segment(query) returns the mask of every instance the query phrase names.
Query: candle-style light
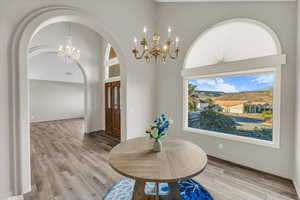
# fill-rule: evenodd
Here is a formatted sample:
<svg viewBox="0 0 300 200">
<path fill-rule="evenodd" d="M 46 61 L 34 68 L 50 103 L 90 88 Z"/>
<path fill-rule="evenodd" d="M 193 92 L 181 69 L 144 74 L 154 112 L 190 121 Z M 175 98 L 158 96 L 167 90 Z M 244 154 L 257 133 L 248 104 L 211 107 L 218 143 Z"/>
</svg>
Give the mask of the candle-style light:
<svg viewBox="0 0 300 200">
<path fill-rule="evenodd" d="M 135 47 L 136 49 L 138 45 L 137 42 L 137 38 L 135 36 L 134 41 Z"/>
<path fill-rule="evenodd" d="M 175 47 L 177 48 L 179 44 L 180 39 L 179 39 L 178 35 L 175 40 Z"/>
<path fill-rule="evenodd" d="M 143 30 L 144 34 L 144 37 L 147 38 L 147 27 L 145 25 Z"/>
<path fill-rule="evenodd" d="M 148 62 L 154 57 L 155 60 L 158 60 L 158 57 L 164 63 L 165 63 L 168 57 L 172 59 L 176 59 L 179 55 L 179 37 L 175 37 L 175 43 L 172 39 L 172 29 L 170 25 L 167 30 L 167 34 L 168 38 L 166 42 L 162 44 L 160 44 L 160 36 L 157 32 L 152 35 L 151 42 L 148 42 L 147 37 L 147 33 L 148 31 L 146 26 L 145 25 L 143 29 L 144 37 L 140 42 L 140 44 L 142 48 L 142 52 L 140 53 L 138 49 L 138 41 L 136 37 L 134 39 L 135 48 L 133 49 L 133 53 L 136 59 L 143 59 L 143 58 Z M 151 44 L 152 46 L 149 45 Z"/>
<path fill-rule="evenodd" d="M 171 38 L 171 34 L 172 30 L 170 26 L 168 28 L 168 38 Z"/>
</svg>

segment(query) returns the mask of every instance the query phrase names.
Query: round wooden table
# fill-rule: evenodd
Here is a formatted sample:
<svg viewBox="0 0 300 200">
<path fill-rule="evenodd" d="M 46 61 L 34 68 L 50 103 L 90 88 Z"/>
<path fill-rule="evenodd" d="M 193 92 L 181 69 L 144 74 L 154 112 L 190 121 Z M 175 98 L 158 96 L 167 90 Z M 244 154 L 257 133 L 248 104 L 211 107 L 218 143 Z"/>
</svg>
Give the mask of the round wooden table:
<svg viewBox="0 0 300 200">
<path fill-rule="evenodd" d="M 121 143 L 112 149 L 109 155 L 109 162 L 112 168 L 121 174 L 125 176 L 136 180 L 133 195 L 133 200 L 147 200 L 152 198 L 144 193 L 145 182 L 156 182 L 156 199 L 159 199 L 159 194 L 158 183 L 163 182 L 168 183 L 169 187 L 169 193 L 167 199 L 170 200 L 176 200 L 181 199 L 178 187 L 178 181 L 186 180 L 199 174 L 204 170 L 207 164 L 207 155 L 200 147 L 187 141 L 172 137 L 167 137 L 162 140 L 162 152 L 153 152 L 152 149 L 154 140 L 147 137 L 143 137 L 139 138 L 131 139 Z"/>
</svg>

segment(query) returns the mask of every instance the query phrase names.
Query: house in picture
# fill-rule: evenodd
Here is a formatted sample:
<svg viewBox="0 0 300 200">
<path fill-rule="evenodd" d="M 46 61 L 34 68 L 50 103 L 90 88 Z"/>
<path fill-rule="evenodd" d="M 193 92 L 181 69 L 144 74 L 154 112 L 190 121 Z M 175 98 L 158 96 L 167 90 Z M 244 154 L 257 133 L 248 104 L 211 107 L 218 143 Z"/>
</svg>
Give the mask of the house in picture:
<svg viewBox="0 0 300 200">
<path fill-rule="evenodd" d="M 272 110 L 272 105 L 266 102 L 253 102 L 234 100 L 217 100 L 213 102 L 215 103 L 215 104 L 220 106 L 221 107 L 223 112 L 232 113 L 242 114 L 243 113 L 261 113 L 264 111 L 268 111 Z"/>
<path fill-rule="evenodd" d="M 270 106 L 270 103 L 266 102 L 248 102 L 250 103 L 246 103 L 245 108 L 245 112 L 250 113 L 262 113 L 264 111 L 272 111 L 272 103 Z"/>
<path fill-rule="evenodd" d="M 201 112 L 202 111 L 206 109 L 209 105 L 210 104 L 206 101 L 199 99 L 200 100 L 196 101 L 196 104 L 197 110 Z"/>
<path fill-rule="evenodd" d="M 214 104 L 218 105 L 223 108 L 223 112 L 232 113 L 237 113 L 239 114 L 244 113 L 245 109 L 245 105 L 246 101 L 241 101 L 235 100 L 237 101 L 227 100 L 217 100 L 213 102 L 215 103 Z"/>
</svg>

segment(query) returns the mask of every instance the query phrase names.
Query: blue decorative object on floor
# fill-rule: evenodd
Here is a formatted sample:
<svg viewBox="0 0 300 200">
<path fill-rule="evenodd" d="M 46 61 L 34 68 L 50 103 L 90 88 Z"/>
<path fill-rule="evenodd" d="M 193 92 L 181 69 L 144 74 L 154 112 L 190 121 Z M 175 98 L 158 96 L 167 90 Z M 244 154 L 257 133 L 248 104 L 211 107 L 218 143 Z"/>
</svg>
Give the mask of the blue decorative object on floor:
<svg viewBox="0 0 300 200">
<path fill-rule="evenodd" d="M 212 196 L 205 190 L 205 188 L 195 181 L 191 179 L 188 180 L 179 182 L 179 184 L 180 194 L 183 200 L 213 200 Z M 135 181 L 133 180 L 134 179 L 124 178 L 114 185 L 107 193 L 104 197 L 103 200 L 131 200 L 132 198 L 134 185 Z M 145 187 L 145 193 L 149 195 L 154 195 L 155 193 L 154 194 L 155 183 L 147 183 Z M 160 183 L 159 186 L 160 195 L 167 195 L 168 193 L 168 184 L 164 183 Z"/>
</svg>

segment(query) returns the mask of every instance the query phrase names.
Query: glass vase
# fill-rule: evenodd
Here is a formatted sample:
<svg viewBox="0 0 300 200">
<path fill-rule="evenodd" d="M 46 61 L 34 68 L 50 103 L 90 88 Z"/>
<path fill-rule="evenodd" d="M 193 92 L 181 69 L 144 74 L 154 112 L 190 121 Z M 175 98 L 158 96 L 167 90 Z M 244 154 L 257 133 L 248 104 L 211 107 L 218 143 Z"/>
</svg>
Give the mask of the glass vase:
<svg viewBox="0 0 300 200">
<path fill-rule="evenodd" d="M 156 152 L 161 152 L 162 148 L 162 144 L 160 140 L 158 139 L 156 139 L 153 144 L 153 151 Z"/>
</svg>

